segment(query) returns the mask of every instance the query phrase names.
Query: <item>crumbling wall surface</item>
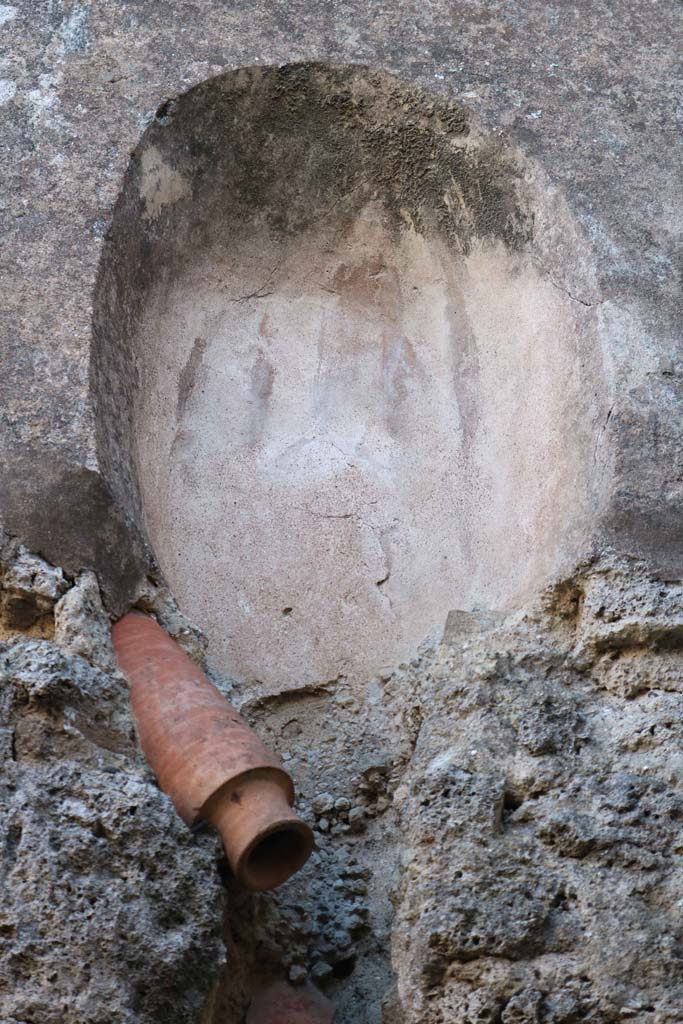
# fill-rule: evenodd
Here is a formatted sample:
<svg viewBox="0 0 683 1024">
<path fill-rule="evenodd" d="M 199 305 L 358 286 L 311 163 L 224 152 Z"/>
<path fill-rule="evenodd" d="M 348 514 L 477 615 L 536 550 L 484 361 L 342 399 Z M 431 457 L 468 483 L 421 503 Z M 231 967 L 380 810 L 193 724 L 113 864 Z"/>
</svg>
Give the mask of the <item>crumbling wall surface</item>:
<svg viewBox="0 0 683 1024">
<path fill-rule="evenodd" d="M 0 1020 L 65 1024 L 212 1020 L 216 1024 L 239 1024 L 254 989 L 272 977 L 311 978 L 335 1000 L 339 1021 L 360 1024 L 676 1024 L 683 1003 L 681 818 L 683 814 L 682 702 L 683 592 L 680 583 L 662 581 L 636 561 L 603 554 L 548 590 L 536 608 L 511 614 L 451 612 L 444 635 L 410 663 L 369 683 L 363 700 L 339 679 L 322 687 L 243 702 L 243 710 L 284 757 L 300 785 L 302 811 L 316 827 L 318 850 L 306 870 L 278 893 L 247 898 L 228 883 L 232 901 L 224 924 L 229 964 L 215 987 L 225 957 L 220 937 L 222 901 L 216 868 L 219 847 L 210 836 L 192 837 L 156 788 L 136 749 L 123 678 L 112 670 L 108 631 L 92 575 L 74 580 L 14 543 L 3 548 L 0 738 L 4 763 L 0 809 L 2 868 Z M 177 631 L 185 627 L 148 593 L 141 600 Z M 196 636 L 188 632 L 183 642 L 200 654 Z"/>
<path fill-rule="evenodd" d="M 604 558 L 548 592 L 537 611 L 495 619 L 463 613 L 451 615 L 442 645 L 408 671 L 402 689 L 413 696 L 401 717 L 415 747 L 393 799 L 406 846 L 393 938 L 398 997 L 405 1024 L 609 1024 L 626 1021 L 648 1024 L 680 1023 L 683 1007 L 683 849 L 680 838 L 683 813 L 683 588 L 649 576 L 638 564 Z"/>
<path fill-rule="evenodd" d="M 76 581 L 15 544 L 4 545 L 0 581 L 0 849 L 0 1021 L 21 1024 L 144 1024 L 198 1020 L 225 956 L 220 933 L 222 893 L 215 867 L 216 851 L 211 839 L 196 840 L 181 822 L 167 798 L 160 794 L 137 749 L 124 678 L 112 668 L 108 623 L 91 573 Z"/>
<path fill-rule="evenodd" d="M 239 897 L 231 888 L 228 893 L 229 908 L 226 920 L 226 942 L 229 957 L 236 954 L 248 984 L 242 987 L 231 968 L 224 976 L 217 997 L 213 1024 L 242 1024 L 238 1000 L 245 990 L 247 997 L 266 982 L 283 977 L 297 985 L 308 980 L 323 990 L 336 1008 L 335 1024 L 381 1024 L 383 996 L 392 986 L 391 946 L 392 894 L 397 884 L 402 836 L 397 832 L 390 791 L 393 765 L 403 765 L 400 753 L 409 749 L 403 730 L 397 733 L 385 692 L 391 673 L 370 680 L 363 692 L 345 679 L 274 695 L 242 698 L 241 709 L 268 744 L 279 752 L 296 781 L 299 811 L 315 830 L 316 848 L 305 868 L 276 891 Z M 238 684 L 230 698 L 240 700 Z"/>
</svg>

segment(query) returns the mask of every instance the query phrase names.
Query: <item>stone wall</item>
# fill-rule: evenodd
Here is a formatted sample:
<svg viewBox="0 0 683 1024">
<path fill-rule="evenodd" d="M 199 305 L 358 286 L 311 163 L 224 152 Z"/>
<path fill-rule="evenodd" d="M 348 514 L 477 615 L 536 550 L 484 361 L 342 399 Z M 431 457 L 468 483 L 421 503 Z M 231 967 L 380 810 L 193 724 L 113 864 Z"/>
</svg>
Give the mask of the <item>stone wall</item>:
<svg viewBox="0 0 683 1024">
<path fill-rule="evenodd" d="M 394 961 L 405 1022 L 545 1022 L 679 1022 L 683 1003 L 683 968 L 679 906 L 683 872 L 679 826 L 683 807 L 680 743 L 683 595 L 681 586 L 650 578 L 641 565 L 606 558 L 580 568 L 574 576 L 546 593 L 539 609 L 495 620 L 463 614 L 453 618 L 439 649 L 412 669 L 406 681 L 413 705 L 403 711 L 415 746 L 395 796 L 405 841 L 404 864 L 394 932 Z"/>
<path fill-rule="evenodd" d="M 271 979 L 311 980 L 335 1002 L 339 1024 L 676 1024 L 683 1019 L 679 818 L 683 811 L 680 713 L 683 639 L 681 438 L 680 119 L 683 100 L 678 50 L 683 14 L 674 2 L 446 2 L 273 4 L 58 0 L 36 3 L 0 4 L 0 35 L 10 43 L 0 71 L 4 158 L 0 403 L 0 707 L 0 874 L 0 1021 L 15 1024 L 87 1024 L 91 1022 L 241 1024 L 252 995 Z M 263 688 L 218 661 L 166 587 L 134 489 L 122 486 L 138 441 L 126 429 L 122 378 L 111 373 L 105 388 L 93 359 L 104 309 L 97 289 L 127 168 L 145 133 L 167 125 L 179 96 L 217 76 L 296 63 L 342 67 L 320 75 L 397 76 L 401 89 L 461 112 L 474 146 L 511 155 L 525 197 L 526 235 L 498 238 L 507 255 L 521 251 L 564 307 L 595 325 L 593 358 L 579 389 L 597 417 L 576 416 L 590 443 L 562 492 L 567 506 L 593 488 L 577 543 L 511 607 L 481 595 L 455 596 L 411 658 L 353 678 L 327 673 Z M 304 871 L 276 893 L 249 897 L 234 886 L 214 835 L 189 833 L 158 789 L 138 750 L 123 677 L 115 670 L 109 639 L 110 621 L 133 605 L 153 613 L 198 661 L 205 660 L 214 679 L 286 761 L 296 781 L 301 812 L 316 827 L 317 851 Z M 109 420 L 98 416 L 98 399 L 108 386 Z"/>
<path fill-rule="evenodd" d="M 442 638 L 391 674 L 371 680 L 362 699 L 348 683 L 247 700 L 222 679 L 218 681 L 283 757 L 300 787 L 300 808 L 316 829 L 317 849 L 304 871 L 274 894 L 246 896 L 229 877 L 218 842 L 207 833 L 192 836 L 156 787 L 135 746 L 124 679 L 113 669 L 106 621 L 92 574 L 73 580 L 12 542 L 3 548 L 2 730 L 4 757 L 1 815 L 3 874 L 1 1019 L 11 1021 L 240 1021 L 253 993 L 278 976 L 299 984 L 310 978 L 334 1000 L 339 1020 L 516 1024 L 606 1024 L 630 1019 L 645 1024 L 675 1024 L 683 1001 L 679 907 L 683 882 L 679 833 L 683 810 L 682 712 L 683 610 L 681 585 L 654 578 L 641 563 L 605 555 L 545 591 L 536 606 L 513 614 L 451 612 Z M 147 593 L 142 599 L 197 657 L 202 648 L 166 596 Z M 229 897 L 220 941 L 225 891 Z"/>
<path fill-rule="evenodd" d="M 124 678 L 114 669 L 107 617 L 103 611 L 96 580 L 89 572 L 74 580 L 6 538 L 0 556 L 0 740 L 4 762 L 0 787 L 1 906 L 0 1019 L 4 1022 L 131 1022 L 198 1020 L 225 958 L 221 934 L 222 889 L 216 870 L 216 843 L 192 837 L 160 791 L 137 749 Z"/>
</svg>

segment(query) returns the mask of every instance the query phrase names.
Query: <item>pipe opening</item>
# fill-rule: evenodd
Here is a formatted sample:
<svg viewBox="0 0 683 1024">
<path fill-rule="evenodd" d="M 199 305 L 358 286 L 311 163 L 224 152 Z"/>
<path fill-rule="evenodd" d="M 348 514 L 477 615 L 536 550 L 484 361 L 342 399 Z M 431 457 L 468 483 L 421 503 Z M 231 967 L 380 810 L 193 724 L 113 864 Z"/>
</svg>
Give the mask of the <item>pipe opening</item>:
<svg viewBox="0 0 683 1024">
<path fill-rule="evenodd" d="M 274 888 L 281 884 L 302 867 L 310 853 L 312 841 L 308 830 L 299 829 L 289 824 L 275 830 L 256 843 L 249 853 L 241 873 L 252 889 L 263 890 Z"/>
</svg>

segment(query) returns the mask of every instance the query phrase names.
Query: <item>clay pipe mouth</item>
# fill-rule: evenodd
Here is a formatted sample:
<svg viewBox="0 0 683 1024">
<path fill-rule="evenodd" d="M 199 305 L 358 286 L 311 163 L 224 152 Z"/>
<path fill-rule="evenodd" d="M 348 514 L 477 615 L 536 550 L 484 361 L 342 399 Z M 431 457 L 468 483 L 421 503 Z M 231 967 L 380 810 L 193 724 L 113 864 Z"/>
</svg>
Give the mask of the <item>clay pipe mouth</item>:
<svg viewBox="0 0 683 1024">
<path fill-rule="evenodd" d="M 271 889 L 281 884 L 302 867 L 312 852 L 314 841 L 313 831 L 291 808 L 292 790 L 290 777 L 281 769 L 266 768 L 247 771 L 228 783 L 215 793 L 201 811 L 201 816 L 209 819 L 219 829 L 230 865 L 236 878 L 245 886 L 256 891 Z"/>
<path fill-rule="evenodd" d="M 308 826 L 302 821 L 288 820 L 280 824 L 273 825 L 264 833 L 255 838 L 244 852 L 236 867 L 237 878 L 252 891 L 263 891 L 277 887 L 298 871 L 307 861 L 312 851 L 314 843 L 313 836 Z"/>
</svg>

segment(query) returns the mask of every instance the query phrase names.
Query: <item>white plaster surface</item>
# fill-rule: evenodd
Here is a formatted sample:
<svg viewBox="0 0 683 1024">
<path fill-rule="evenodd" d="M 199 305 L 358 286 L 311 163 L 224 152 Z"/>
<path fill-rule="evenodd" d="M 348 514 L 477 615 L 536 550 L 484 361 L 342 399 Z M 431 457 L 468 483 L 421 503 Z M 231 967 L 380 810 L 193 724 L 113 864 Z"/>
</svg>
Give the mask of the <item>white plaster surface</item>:
<svg viewBox="0 0 683 1024">
<path fill-rule="evenodd" d="M 550 282 L 527 257 L 492 247 L 458 258 L 437 238 L 427 239 L 407 226 L 397 242 L 377 205 L 368 205 L 345 237 L 321 229 L 293 239 L 276 239 L 258 226 L 191 260 L 172 280 L 160 280 L 151 292 L 138 345 L 137 460 L 148 531 L 162 567 L 184 610 L 209 633 L 212 657 L 228 672 L 272 692 L 338 677 L 367 678 L 408 658 L 429 631 L 442 626 L 450 607 L 509 607 L 558 569 L 567 548 L 576 545 L 588 496 L 587 466 L 595 443 L 587 405 L 593 354 L 582 322 L 587 310 Z"/>
</svg>

